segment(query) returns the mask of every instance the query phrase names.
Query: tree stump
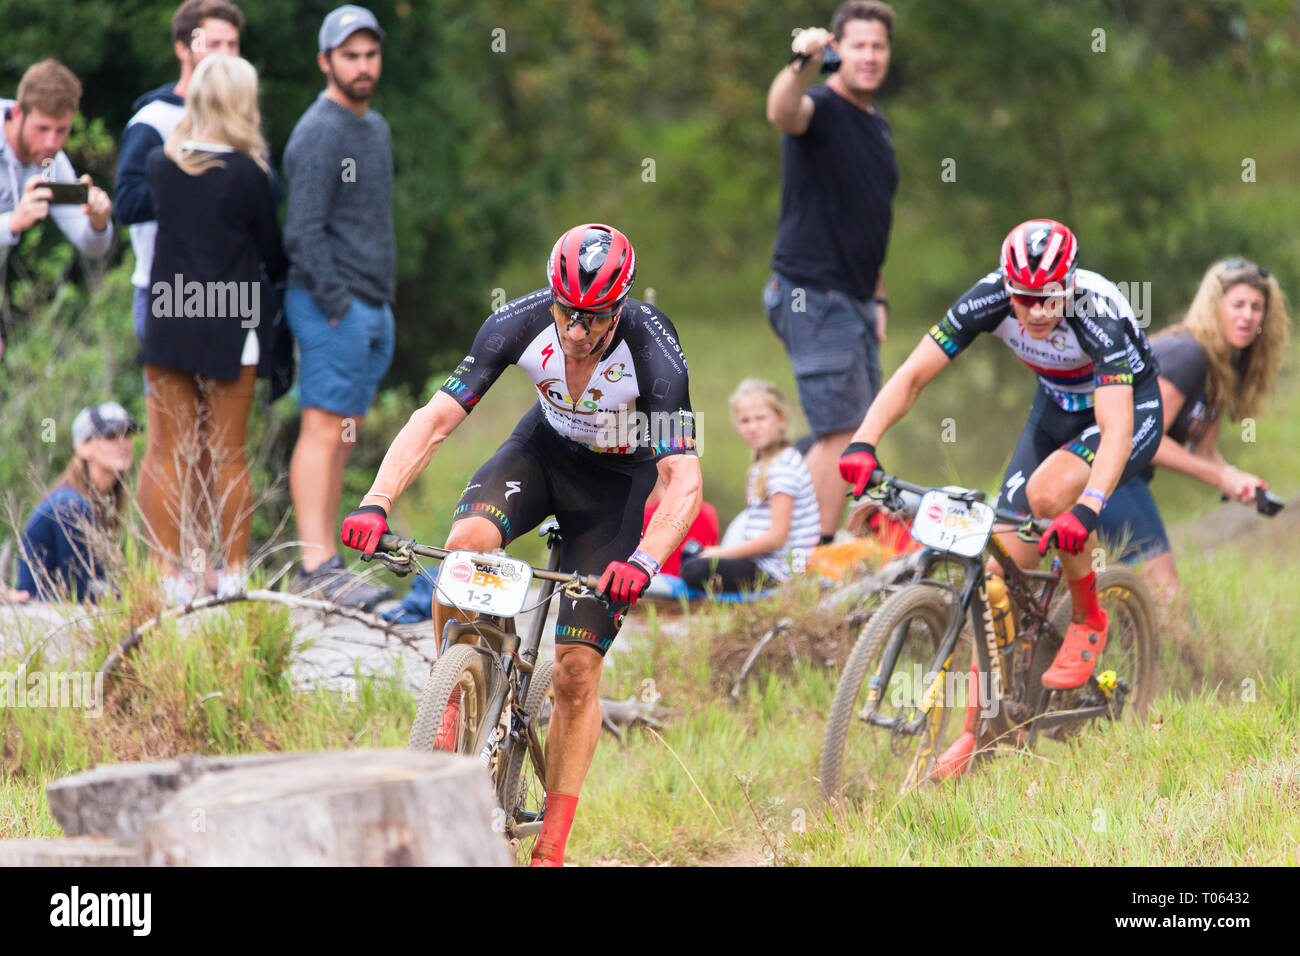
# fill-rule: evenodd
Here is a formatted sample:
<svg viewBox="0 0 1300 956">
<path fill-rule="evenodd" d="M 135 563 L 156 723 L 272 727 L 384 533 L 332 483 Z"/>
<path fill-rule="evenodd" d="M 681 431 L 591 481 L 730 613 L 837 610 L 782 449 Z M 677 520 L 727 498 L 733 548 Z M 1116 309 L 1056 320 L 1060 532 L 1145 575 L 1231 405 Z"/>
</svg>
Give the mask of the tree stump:
<svg viewBox="0 0 1300 956">
<path fill-rule="evenodd" d="M 141 866 L 142 862 L 138 849 L 101 838 L 87 837 L 35 839 L 0 841 L 0 869 L 12 867 L 129 867 Z"/>
<path fill-rule="evenodd" d="M 142 822 L 141 849 L 145 865 L 218 866 L 222 865 L 317 866 L 436 865 L 440 866 L 509 865 L 510 857 L 503 831 L 503 819 L 481 763 L 471 758 L 393 750 L 304 754 L 270 765 L 233 766 L 219 773 L 207 773 L 178 792 L 158 813 Z"/>
</svg>

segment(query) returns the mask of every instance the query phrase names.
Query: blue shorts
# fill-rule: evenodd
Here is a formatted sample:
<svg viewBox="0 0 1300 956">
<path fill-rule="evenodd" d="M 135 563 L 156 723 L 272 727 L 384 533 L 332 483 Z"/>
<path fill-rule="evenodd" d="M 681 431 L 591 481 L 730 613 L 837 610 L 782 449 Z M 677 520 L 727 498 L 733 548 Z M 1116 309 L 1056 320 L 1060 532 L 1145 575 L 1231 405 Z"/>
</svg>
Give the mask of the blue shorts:
<svg viewBox="0 0 1300 956">
<path fill-rule="evenodd" d="M 814 439 L 836 432 L 856 431 L 882 383 L 877 344 L 875 305 L 871 301 L 856 299 L 838 291 L 797 284 L 779 273 L 773 273 L 763 292 L 763 304 L 771 324 L 790 357 L 802 407 Z"/>
<path fill-rule="evenodd" d="M 301 288 L 289 287 L 285 297 L 285 312 L 291 330 L 299 345 L 299 407 L 318 408 L 339 415 L 364 416 L 373 402 L 380 382 L 390 365 L 394 351 L 395 329 L 392 311 L 388 305 L 370 306 L 354 296 L 346 313 L 334 327 L 310 294 Z"/>
<path fill-rule="evenodd" d="M 1100 515 L 1098 533 L 1109 546 L 1117 548 L 1122 541 L 1127 542 L 1121 559 L 1125 564 L 1134 565 L 1172 550 L 1160 513 L 1149 488 L 1148 480 L 1140 475 L 1120 485 L 1109 498 Z"/>
</svg>

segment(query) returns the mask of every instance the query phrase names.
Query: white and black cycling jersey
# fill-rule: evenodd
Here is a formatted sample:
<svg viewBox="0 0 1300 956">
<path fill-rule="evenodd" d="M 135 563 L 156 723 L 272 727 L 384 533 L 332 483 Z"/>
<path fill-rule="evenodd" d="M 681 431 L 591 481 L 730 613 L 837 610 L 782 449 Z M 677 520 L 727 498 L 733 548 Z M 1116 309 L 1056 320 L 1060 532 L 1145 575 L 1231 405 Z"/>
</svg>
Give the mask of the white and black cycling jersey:
<svg viewBox="0 0 1300 956">
<path fill-rule="evenodd" d="M 508 365 L 516 365 L 525 370 L 538 390 L 538 402 L 546 422 L 557 434 L 592 452 L 639 461 L 681 453 L 695 453 L 696 439 L 690 400 L 687 364 L 672 323 L 659 309 L 628 297 L 618 321 L 583 392 L 569 396 L 559 331 L 550 311 L 551 291 L 545 288 L 507 303 L 484 322 L 470 351 L 440 388 L 470 412 Z"/>
<path fill-rule="evenodd" d="M 1043 392 L 1064 411 L 1076 411 L 1093 407 L 1096 387 L 1121 384 L 1137 387 L 1155 379 L 1159 369 L 1129 302 L 1113 283 L 1097 273 L 1078 268 L 1073 292 L 1067 299 L 1060 322 L 1044 340 L 1031 339 L 1015 317 L 1001 270 L 988 274 L 960 297 L 928 334 L 953 359 L 982 332 L 990 332 L 1005 342 L 1036 375 Z"/>
</svg>

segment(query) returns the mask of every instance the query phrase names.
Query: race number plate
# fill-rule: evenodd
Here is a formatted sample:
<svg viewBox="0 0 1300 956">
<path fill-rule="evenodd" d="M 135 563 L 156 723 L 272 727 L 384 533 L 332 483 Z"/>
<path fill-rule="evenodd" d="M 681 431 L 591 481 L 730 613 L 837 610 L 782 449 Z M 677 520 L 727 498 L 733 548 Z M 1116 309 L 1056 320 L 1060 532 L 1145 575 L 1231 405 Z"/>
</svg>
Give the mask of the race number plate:
<svg viewBox="0 0 1300 956">
<path fill-rule="evenodd" d="M 440 603 L 495 616 L 510 617 L 520 613 L 527 597 L 533 571 L 526 562 L 503 555 L 485 554 L 467 551 L 454 551 L 443 560 L 437 578 L 437 596 Z"/>
<path fill-rule="evenodd" d="M 977 556 L 984 548 L 994 523 L 994 509 L 981 502 L 968 502 L 950 498 L 941 491 L 930 491 L 923 496 L 910 533 L 917 542 L 934 549 L 969 557 Z"/>
</svg>

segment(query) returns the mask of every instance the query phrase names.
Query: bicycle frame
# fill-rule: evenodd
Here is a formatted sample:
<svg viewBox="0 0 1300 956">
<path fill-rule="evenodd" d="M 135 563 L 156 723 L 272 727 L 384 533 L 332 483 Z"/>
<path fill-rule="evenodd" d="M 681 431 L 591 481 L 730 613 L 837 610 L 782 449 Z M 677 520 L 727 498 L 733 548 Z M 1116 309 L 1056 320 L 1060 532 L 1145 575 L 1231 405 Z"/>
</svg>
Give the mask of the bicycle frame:
<svg viewBox="0 0 1300 956">
<path fill-rule="evenodd" d="M 930 713 L 940 701 L 963 625 L 968 617 L 972 626 L 976 660 L 980 673 L 989 675 L 989 692 L 985 707 L 994 699 L 1010 718 L 1009 729 L 1029 728 L 1031 746 L 1038 733 L 1078 721 L 1113 714 L 1113 703 L 1122 708 L 1127 686 L 1106 689 L 1091 675 L 1081 689 L 1094 693 L 1101 703 L 1064 711 L 1042 713 L 1051 692 L 1046 688 L 1028 686 L 1027 678 L 1041 641 L 1054 650 L 1063 639 L 1047 617 L 1061 577 L 1059 562 L 1049 571 L 1020 569 L 995 532 L 981 553 L 973 557 L 927 548 L 923 550 L 911 583 L 929 585 L 949 591 L 961 613 L 952 613 L 928 672 L 935 676 L 920 697 L 911 720 L 880 715 L 876 710 L 884 690 L 881 674 L 892 674 L 902 645 L 891 639 L 875 675 L 869 679 L 867 705 L 858 715 L 868 723 L 902 736 L 915 736 L 927 730 Z M 990 557 L 1000 566 L 1010 602 L 1020 616 L 1017 631 L 1009 647 L 997 647 L 986 583 L 985 561 Z M 964 570 L 961 589 L 929 576 L 943 563 L 955 564 Z M 996 520 L 1024 534 L 1026 516 L 998 508 L 995 513 Z M 931 489 L 888 478 L 887 498 L 894 488 L 920 495 Z M 984 494 L 976 492 L 958 496 L 981 501 Z M 1012 665 L 1014 673 L 1004 674 L 1004 665 Z M 1027 659 L 1015 652 L 1022 646 Z M 1018 658 L 1023 666 L 1013 668 Z"/>
</svg>

